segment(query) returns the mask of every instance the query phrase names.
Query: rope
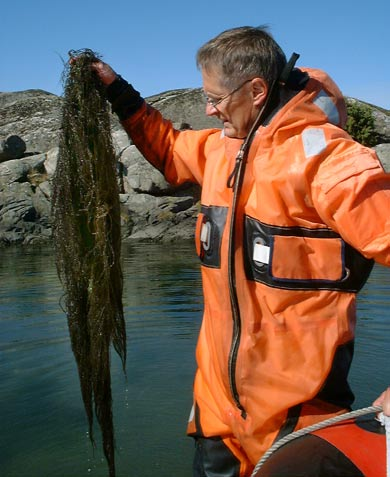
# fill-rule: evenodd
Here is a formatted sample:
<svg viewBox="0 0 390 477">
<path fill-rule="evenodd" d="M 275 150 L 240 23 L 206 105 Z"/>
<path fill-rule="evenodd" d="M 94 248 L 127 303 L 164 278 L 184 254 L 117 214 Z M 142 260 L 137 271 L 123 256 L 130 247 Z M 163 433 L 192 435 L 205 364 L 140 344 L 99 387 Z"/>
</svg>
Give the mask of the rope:
<svg viewBox="0 0 390 477">
<path fill-rule="evenodd" d="M 382 410 L 381 406 L 371 406 L 339 415 L 338 415 L 307 427 L 291 433 L 274 443 L 263 455 L 256 465 L 250 477 L 254 477 L 265 462 L 275 451 L 287 443 L 297 438 L 318 430 L 340 422 L 374 412 L 378 412 Z M 386 416 L 387 420 L 386 426 L 387 446 L 387 476 L 390 477 L 390 458 L 389 454 L 390 450 L 390 417 Z"/>
</svg>

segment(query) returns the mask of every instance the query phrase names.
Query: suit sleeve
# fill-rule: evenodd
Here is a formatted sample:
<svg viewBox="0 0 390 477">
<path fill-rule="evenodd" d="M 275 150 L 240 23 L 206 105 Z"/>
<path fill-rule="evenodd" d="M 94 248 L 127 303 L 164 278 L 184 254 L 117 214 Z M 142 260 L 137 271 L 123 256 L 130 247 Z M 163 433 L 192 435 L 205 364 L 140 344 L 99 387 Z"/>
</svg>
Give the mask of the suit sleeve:
<svg viewBox="0 0 390 477">
<path fill-rule="evenodd" d="M 366 257 L 384 265 L 390 266 L 390 174 L 385 172 L 374 151 L 352 142 L 343 148 L 338 145 L 326 158 L 321 164 L 313 184 L 315 207 L 326 224 L 339 233 L 343 239 Z"/>
</svg>

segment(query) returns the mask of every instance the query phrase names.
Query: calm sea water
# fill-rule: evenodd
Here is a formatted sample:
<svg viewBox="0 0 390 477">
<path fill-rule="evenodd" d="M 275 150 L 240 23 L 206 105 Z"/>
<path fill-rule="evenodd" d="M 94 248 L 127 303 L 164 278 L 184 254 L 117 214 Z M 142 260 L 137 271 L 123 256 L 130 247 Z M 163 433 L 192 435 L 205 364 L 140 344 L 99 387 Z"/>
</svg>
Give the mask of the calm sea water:
<svg viewBox="0 0 390 477">
<path fill-rule="evenodd" d="M 99 429 L 95 426 L 97 445 L 93 451 L 87 432 L 87 425 L 80 393 L 75 361 L 71 350 L 66 319 L 59 305 L 62 293 L 55 269 L 53 251 L 47 247 L 1 249 L 0 275 L 0 476 L 5 477 L 107 477 L 107 467 L 100 448 Z M 117 354 L 112 353 L 112 375 L 117 455 L 117 477 L 151 477 L 191 477 L 193 440 L 185 436 L 186 421 L 190 410 L 192 381 L 195 368 L 194 350 L 202 314 L 202 299 L 198 260 L 192 244 L 172 245 L 138 244 L 125 246 L 123 250 L 123 268 L 125 279 L 124 302 L 128 340 L 127 378 L 123 375 Z M 351 383 L 357 396 L 355 408 L 367 406 L 390 382 L 388 367 L 390 360 L 390 270 L 376 265 L 368 283 L 360 295 L 356 351 L 351 377 Z"/>
</svg>

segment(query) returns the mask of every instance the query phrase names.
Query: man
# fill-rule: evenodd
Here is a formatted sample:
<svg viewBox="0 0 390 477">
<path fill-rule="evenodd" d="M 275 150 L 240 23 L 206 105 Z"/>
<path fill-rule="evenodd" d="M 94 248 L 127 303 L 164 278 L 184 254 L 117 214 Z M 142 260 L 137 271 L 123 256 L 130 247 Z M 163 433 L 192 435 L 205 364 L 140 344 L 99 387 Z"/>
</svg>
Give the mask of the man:
<svg viewBox="0 0 390 477">
<path fill-rule="evenodd" d="M 288 433 L 350 409 L 354 397 L 346 380 L 353 355 L 356 294 L 366 281 L 375 260 L 390 266 L 390 181 L 374 152 L 353 141 L 343 128 L 347 114 L 342 94 L 330 78 L 322 71 L 294 67 L 297 54 L 288 63 L 281 48 L 263 28 L 242 27 L 225 31 L 199 49 L 197 58 L 206 97 L 206 114 L 220 118 L 223 129 L 177 131 L 125 81 L 102 61 L 93 65 L 99 78 L 107 87 L 107 96 L 129 135 L 142 154 L 174 184 L 190 181 L 202 185 L 201 209 L 196 228 L 196 246 L 201 261 L 204 296 L 204 315 L 197 348 L 197 371 L 194 384 L 194 404 L 187 433 L 196 438 L 194 477 L 249 477 L 258 460 L 274 441 Z"/>
</svg>

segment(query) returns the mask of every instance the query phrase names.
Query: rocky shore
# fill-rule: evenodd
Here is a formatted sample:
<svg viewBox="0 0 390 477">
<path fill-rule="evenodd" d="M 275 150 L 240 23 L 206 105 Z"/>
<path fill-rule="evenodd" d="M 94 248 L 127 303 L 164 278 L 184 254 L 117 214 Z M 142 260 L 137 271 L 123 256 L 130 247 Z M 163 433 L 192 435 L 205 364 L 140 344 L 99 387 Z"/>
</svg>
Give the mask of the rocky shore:
<svg viewBox="0 0 390 477">
<path fill-rule="evenodd" d="M 51 240 L 51 219 L 50 214 L 51 182 L 56 165 L 62 101 L 61 97 L 39 90 L 28 90 L 14 93 L 0 93 L 0 245 L 25 244 L 38 243 Z M 125 133 L 115 116 L 112 116 L 112 135 L 118 159 L 118 175 L 121 189 L 120 193 L 123 240 L 146 240 L 165 241 L 186 240 L 193 238 L 194 226 L 199 208 L 199 189 L 194 186 L 171 187 L 161 174 L 147 163 Z M 210 127 L 219 127 L 219 121 L 205 116 L 200 89 L 181 89 L 167 92 L 147 98 L 148 102 L 158 109 L 180 129 L 190 128 L 199 129 Z M 390 112 L 371 106 L 380 143 L 375 148 L 385 168 L 390 172 Z"/>
</svg>

